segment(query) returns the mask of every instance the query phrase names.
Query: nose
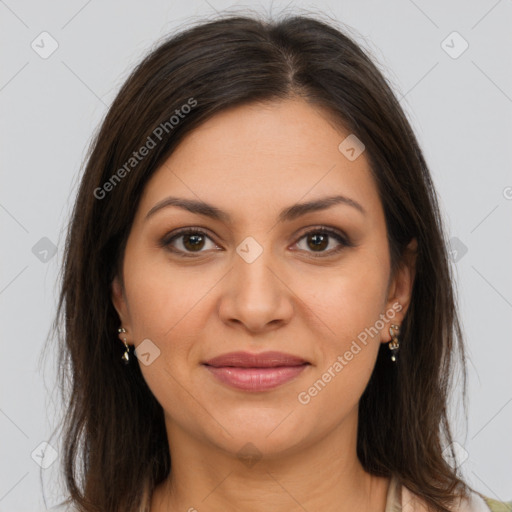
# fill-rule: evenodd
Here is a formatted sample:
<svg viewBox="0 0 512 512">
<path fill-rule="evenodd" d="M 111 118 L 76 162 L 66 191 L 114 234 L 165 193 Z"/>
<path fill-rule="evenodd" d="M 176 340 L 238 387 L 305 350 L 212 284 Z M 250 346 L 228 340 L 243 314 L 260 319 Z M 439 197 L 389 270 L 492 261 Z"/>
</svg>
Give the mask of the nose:
<svg viewBox="0 0 512 512">
<path fill-rule="evenodd" d="M 252 333 L 269 331 L 281 327 L 289 322 L 293 314 L 293 293 L 287 284 L 284 274 L 272 260 L 271 251 L 264 250 L 254 261 L 246 260 L 238 254 L 234 255 L 233 265 L 227 276 L 222 281 L 222 288 L 218 312 L 222 321 L 228 324 L 242 326 Z"/>
</svg>

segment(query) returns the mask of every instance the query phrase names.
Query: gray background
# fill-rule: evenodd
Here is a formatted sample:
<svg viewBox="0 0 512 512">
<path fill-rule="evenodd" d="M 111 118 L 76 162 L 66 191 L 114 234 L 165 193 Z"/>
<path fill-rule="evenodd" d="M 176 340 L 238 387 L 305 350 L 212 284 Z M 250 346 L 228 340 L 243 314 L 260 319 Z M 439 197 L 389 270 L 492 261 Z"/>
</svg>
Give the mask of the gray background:
<svg viewBox="0 0 512 512">
<path fill-rule="evenodd" d="M 37 462 L 47 466 L 59 452 L 58 440 L 49 438 L 59 407 L 54 378 L 54 352 L 47 353 L 45 365 L 38 362 L 54 314 L 59 267 L 63 249 L 64 233 L 85 152 L 95 130 L 129 71 L 158 40 L 184 24 L 226 10 L 242 12 L 248 7 L 259 12 L 298 12 L 299 7 L 315 12 L 323 12 L 346 25 L 351 35 L 372 53 L 397 92 L 420 141 L 438 189 L 442 211 L 453 249 L 453 266 L 456 273 L 461 315 L 469 352 L 469 421 L 466 432 L 459 402 L 454 402 L 455 431 L 462 471 L 471 485 L 494 499 L 512 499 L 512 347 L 510 333 L 512 329 L 512 174 L 510 145 L 512 141 L 512 0 L 456 1 L 394 0 L 390 2 L 360 1 L 230 3 L 219 0 L 198 0 L 185 2 L 80 0 L 47 2 L 0 0 L 0 35 L 2 47 L 0 85 L 2 159 L 1 163 L 0 218 L 2 234 L 0 297 L 2 336 L 0 358 L 0 512 L 45 510 L 41 488 L 44 481 L 49 507 L 62 496 L 58 484 L 58 460 L 43 470 Z M 47 59 L 39 55 L 51 49 L 52 39 L 39 35 L 46 30 L 59 46 Z M 49 441 L 51 446 L 44 454 L 40 444 Z M 470 47 L 459 55 L 466 40 Z"/>
</svg>

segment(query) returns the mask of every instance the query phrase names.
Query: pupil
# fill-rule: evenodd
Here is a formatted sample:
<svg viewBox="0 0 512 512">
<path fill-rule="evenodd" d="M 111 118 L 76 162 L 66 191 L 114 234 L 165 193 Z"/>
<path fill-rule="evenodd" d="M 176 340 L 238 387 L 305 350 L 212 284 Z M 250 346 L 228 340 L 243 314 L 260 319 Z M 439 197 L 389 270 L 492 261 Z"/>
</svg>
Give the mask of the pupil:
<svg viewBox="0 0 512 512">
<path fill-rule="evenodd" d="M 189 235 L 185 237 L 185 239 L 184 243 L 185 247 L 190 248 L 188 245 L 189 244 L 192 239 L 191 246 L 193 250 L 198 248 L 198 246 L 200 250 L 201 247 L 199 246 L 201 243 L 202 236 L 197 234 L 193 234 L 195 235 Z"/>
<path fill-rule="evenodd" d="M 324 249 L 326 246 L 327 237 L 325 235 L 319 234 L 321 235 L 316 234 L 311 237 L 314 240 L 312 248 L 320 248 Z"/>
</svg>

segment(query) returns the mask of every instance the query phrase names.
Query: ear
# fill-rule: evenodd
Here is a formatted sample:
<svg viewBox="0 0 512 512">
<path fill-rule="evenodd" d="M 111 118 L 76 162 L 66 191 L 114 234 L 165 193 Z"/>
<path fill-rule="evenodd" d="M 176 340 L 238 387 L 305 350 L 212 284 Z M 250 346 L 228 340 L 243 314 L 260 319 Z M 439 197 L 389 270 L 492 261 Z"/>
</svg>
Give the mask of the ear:
<svg viewBox="0 0 512 512">
<path fill-rule="evenodd" d="M 119 316 L 120 320 L 120 324 L 128 331 L 130 331 L 130 320 L 124 288 L 119 277 L 117 275 L 113 280 L 111 284 L 111 299 L 114 306 Z"/>
<path fill-rule="evenodd" d="M 386 315 L 390 320 L 381 333 L 381 342 L 387 342 L 392 340 L 389 331 L 390 324 L 401 324 L 410 304 L 413 286 L 416 273 L 417 245 L 417 241 L 414 237 L 403 252 L 401 264 L 395 273 L 388 288 L 388 294 L 385 312 L 394 311 L 396 313 L 392 319 L 388 314 Z"/>
</svg>

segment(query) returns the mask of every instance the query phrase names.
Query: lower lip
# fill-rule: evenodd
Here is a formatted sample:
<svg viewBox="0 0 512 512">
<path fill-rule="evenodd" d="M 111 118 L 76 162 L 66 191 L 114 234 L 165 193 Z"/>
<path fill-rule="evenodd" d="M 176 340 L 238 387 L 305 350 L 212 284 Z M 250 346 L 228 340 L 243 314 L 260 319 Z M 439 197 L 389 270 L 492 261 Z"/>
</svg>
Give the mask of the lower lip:
<svg viewBox="0 0 512 512">
<path fill-rule="evenodd" d="M 275 388 L 291 380 L 299 375 L 309 365 L 305 364 L 297 366 L 289 366 L 266 368 L 217 367 L 204 365 L 217 379 L 224 383 L 239 389 L 247 391 L 263 391 Z"/>
</svg>

